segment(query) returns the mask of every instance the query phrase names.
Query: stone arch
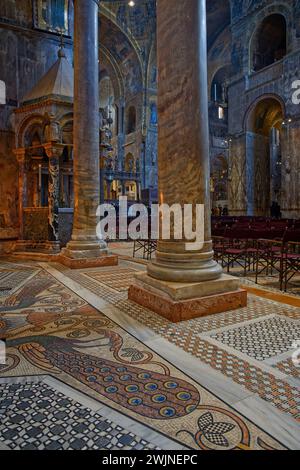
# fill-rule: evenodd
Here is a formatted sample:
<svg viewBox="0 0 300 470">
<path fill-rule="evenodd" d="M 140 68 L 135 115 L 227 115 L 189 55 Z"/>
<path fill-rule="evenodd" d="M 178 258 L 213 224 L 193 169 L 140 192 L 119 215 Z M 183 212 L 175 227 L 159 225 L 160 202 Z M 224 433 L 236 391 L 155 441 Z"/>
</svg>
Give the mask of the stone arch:
<svg viewBox="0 0 300 470">
<path fill-rule="evenodd" d="M 40 114 L 33 114 L 35 115 L 28 116 L 20 123 L 19 128 L 18 128 L 16 133 L 17 139 L 17 147 L 26 147 L 26 139 L 30 130 L 34 128 L 38 128 L 41 130 L 42 134 L 42 142 L 43 140 L 43 132 L 46 121 L 44 116 Z"/>
<path fill-rule="evenodd" d="M 113 56 L 122 76 L 126 90 L 128 94 L 136 94 L 136 89 L 141 90 L 141 85 L 145 83 L 145 73 L 142 59 L 140 53 L 140 48 L 136 45 L 136 41 L 126 33 L 114 19 L 113 13 L 109 14 L 102 14 L 100 18 L 101 23 L 100 34 L 100 47 L 109 52 L 109 57 Z"/>
<path fill-rule="evenodd" d="M 61 123 L 62 142 L 63 144 L 72 145 L 73 145 L 73 116 L 70 116 L 69 119 L 64 120 L 62 124 Z"/>
<path fill-rule="evenodd" d="M 105 69 L 110 78 L 112 82 L 115 98 L 117 100 L 124 96 L 125 92 L 124 80 L 123 79 L 119 64 L 117 62 L 108 49 L 101 44 L 100 47 L 100 81 L 101 79 L 101 70 Z"/>
<path fill-rule="evenodd" d="M 251 118 L 251 114 L 259 103 L 267 99 L 274 100 L 278 102 L 281 107 L 283 116 L 284 118 L 286 114 L 286 110 L 285 103 L 282 97 L 276 94 L 272 93 L 267 93 L 262 95 L 261 95 L 254 100 L 249 106 L 246 111 L 244 117 L 243 127 L 245 131 L 249 130 L 249 119 Z"/>
<path fill-rule="evenodd" d="M 156 89 L 157 87 L 157 54 L 156 39 L 155 39 L 152 44 L 150 50 L 148 59 L 147 70 L 147 87 L 150 89 Z"/>
<path fill-rule="evenodd" d="M 281 99 L 275 95 L 264 95 L 254 101 L 248 109 L 245 118 L 246 142 L 246 167 L 248 215 L 260 215 L 264 216 L 269 215 L 269 210 L 272 203 L 275 202 L 280 204 L 281 192 L 282 136 L 282 128 L 285 115 L 285 109 Z"/>
<path fill-rule="evenodd" d="M 143 83 L 145 78 L 144 73 L 142 54 L 138 41 L 136 40 L 134 36 L 128 28 L 126 30 L 120 26 L 117 20 L 115 13 L 101 2 L 99 10 L 100 21 L 103 20 L 111 23 L 111 30 L 116 29 L 122 33 L 133 49 L 136 56 L 138 60 Z M 102 28 L 100 28 L 100 33 L 101 35 Z"/>
<path fill-rule="evenodd" d="M 62 129 L 66 124 L 67 124 L 74 119 L 73 112 L 69 111 L 71 112 L 64 113 L 57 117 L 57 121 L 58 121 Z"/>
<path fill-rule="evenodd" d="M 226 102 L 226 98 L 223 94 L 222 85 L 227 85 L 225 84 L 229 82 L 229 80 L 233 73 L 233 69 L 232 65 L 229 63 L 219 67 L 211 78 L 210 87 L 210 91 L 209 95 L 212 101 L 220 102 L 222 101 Z M 215 100 L 215 91 L 217 92 L 216 95 L 217 96 L 217 100 Z"/>
<path fill-rule="evenodd" d="M 208 49 L 210 49 L 217 39 L 230 24 L 231 20 L 231 4 L 230 0 L 222 0 L 222 3 L 218 0 L 210 0 L 206 2 L 207 4 L 207 31 L 208 45 Z"/>
<path fill-rule="evenodd" d="M 286 24 L 286 30 L 287 34 L 286 41 L 286 52 L 289 53 L 292 47 L 293 39 L 293 12 L 289 6 L 281 3 L 277 4 L 273 4 L 269 5 L 257 12 L 257 14 L 253 16 L 252 21 L 248 30 L 246 34 L 246 38 L 245 42 L 248 46 L 247 55 L 248 53 L 248 68 L 251 72 L 252 61 L 251 57 L 252 47 L 253 41 L 259 27 L 266 18 L 270 16 L 275 14 L 283 16 L 285 20 Z"/>
<path fill-rule="evenodd" d="M 254 71 L 258 71 L 282 59 L 287 54 L 287 23 L 284 15 L 275 13 L 265 17 L 263 21 L 258 25 L 252 39 L 250 46 L 250 69 Z"/>
</svg>

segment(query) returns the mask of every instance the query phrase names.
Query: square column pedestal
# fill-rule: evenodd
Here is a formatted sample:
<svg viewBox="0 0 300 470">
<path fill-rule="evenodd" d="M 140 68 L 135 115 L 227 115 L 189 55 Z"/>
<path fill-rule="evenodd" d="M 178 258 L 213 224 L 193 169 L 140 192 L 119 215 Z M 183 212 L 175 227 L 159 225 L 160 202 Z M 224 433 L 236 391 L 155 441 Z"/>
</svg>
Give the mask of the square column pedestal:
<svg viewBox="0 0 300 470">
<path fill-rule="evenodd" d="M 71 269 L 77 269 L 92 268 L 103 267 L 118 266 L 118 256 L 109 254 L 98 257 L 93 258 L 83 257 L 73 258 L 66 256 L 63 253 L 59 255 L 58 260 L 60 263 Z"/>
<path fill-rule="evenodd" d="M 118 265 L 118 256 L 108 252 L 107 246 L 104 241 L 94 242 L 75 242 L 71 240 L 66 247 L 62 249 L 59 258 L 60 263 L 72 269 L 79 269 L 114 266 Z"/>
<path fill-rule="evenodd" d="M 129 299 L 151 310 L 175 323 L 219 313 L 233 310 L 247 306 L 247 291 L 239 288 L 240 283 L 239 279 L 223 274 L 218 280 L 187 284 L 185 283 L 169 282 L 157 280 L 149 276 L 145 273 L 135 275 L 135 282 L 130 286 L 129 293 Z"/>
</svg>

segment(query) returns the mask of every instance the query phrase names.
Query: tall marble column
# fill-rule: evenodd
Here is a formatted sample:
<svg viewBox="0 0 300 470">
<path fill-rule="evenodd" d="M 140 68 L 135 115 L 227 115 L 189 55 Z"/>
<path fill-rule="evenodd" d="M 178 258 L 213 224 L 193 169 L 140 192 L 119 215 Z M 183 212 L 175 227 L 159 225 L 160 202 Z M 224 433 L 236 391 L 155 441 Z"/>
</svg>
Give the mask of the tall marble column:
<svg viewBox="0 0 300 470">
<path fill-rule="evenodd" d="M 98 221 L 97 214 L 97 208 L 100 203 L 99 137 L 99 74 L 98 51 L 99 47 L 98 40 L 98 12 L 99 2 L 95 0 L 74 0 L 74 7 L 74 134 L 74 216 L 72 238 L 62 253 L 63 257 L 73 259 L 99 258 L 108 252 L 105 241 L 97 239 L 96 228 Z"/>
<path fill-rule="evenodd" d="M 205 204 L 205 243 L 203 249 L 191 252 L 186 250 L 186 240 L 178 241 L 172 239 L 159 241 L 156 260 L 148 268 L 149 275 L 155 278 L 168 281 L 191 282 L 218 279 L 221 275 L 222 269 L 213 259 L 211 236 L 211 228 L 209 148 L 207 70 L 206 14 L 205 0 L 186 0 L 179 2 L 168 2 L 168 0 L 158 0 L 158 67 L 159 73 L 158 102 L 159 111 L 158 163 L 160 203 L 175 204 Z"/>
<path fill-rule="evenodd" d="M 96 258 L 107 252 L 106 243 L 102 240 L 97 239 L 96 228 L 98 221 L 96 214 L 100 199 L 99 150 L 99 75 L 98 52 L 98 9 L 99 5 L 97 0 L 74 0 L 74 7 L 74 134 L 74 197 L 75 201 L 72 239 L 63 251 L 63 255 L 72 259 L 85 258 Z"/>
<path fill-rule="evenodd" d="M 171 239 L 159 239 L 156 258 L 148 267 L 148 275 L 139 275 L 129 292 L 129 298 L 175 321 L 231 309 L 245 304 L 245 293 L 238 290 L 238 281 L 222 274 L 222 269 L 213 258 L 211 235 L 210 180 L 208 112 L 207 74 L 206 0 L 184 0 L 180 1 L 158 0 L 157 9 L 158 77 L 158 158 L 159 192 L 160 204 L 180 204 L 183 210 L 184 204 L 193 204 L 194 220 L 196 204 L 203 204 L 205 212 L 204 223 L 204 243 L 202 248 L 192 251 L 187 248 L 187 239 L 177 240 L 171 228 Z M 226 300 L 229 291 L 232 298 Z"/>
</svg>

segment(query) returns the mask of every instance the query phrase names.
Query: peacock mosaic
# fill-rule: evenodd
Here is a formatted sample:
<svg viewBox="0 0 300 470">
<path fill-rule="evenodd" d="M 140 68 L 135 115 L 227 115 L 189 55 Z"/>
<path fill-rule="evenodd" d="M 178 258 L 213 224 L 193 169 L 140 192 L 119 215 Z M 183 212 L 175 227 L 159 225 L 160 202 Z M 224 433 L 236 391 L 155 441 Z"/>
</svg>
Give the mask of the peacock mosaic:
<svg viewBox="0 0 300 470">
<path fill-rule="evenodd" d="M 189 448 L 206 450 L 217 449 L 229 450 L 284 449 L 283 445 L 238 413 L 231 407 L 158 355 L 57 281 L 47 272 L 40 270 L 11 295 L 0 298 L 0 337 L 6 339 L 7 349 L 7 362 L 0 369 L 0 381 L 14 379 L 50 376 L 78 392 L 82 393 L 147 427 Z M 47 425 L 39 424 L 44 436 L 51 432 Z M 6 442 L 3 426 L 0 430 L 0 442 Z M 0 399 L 1 412 L 4 417 L 6 410 L 5 403 Z"/>
</svg>

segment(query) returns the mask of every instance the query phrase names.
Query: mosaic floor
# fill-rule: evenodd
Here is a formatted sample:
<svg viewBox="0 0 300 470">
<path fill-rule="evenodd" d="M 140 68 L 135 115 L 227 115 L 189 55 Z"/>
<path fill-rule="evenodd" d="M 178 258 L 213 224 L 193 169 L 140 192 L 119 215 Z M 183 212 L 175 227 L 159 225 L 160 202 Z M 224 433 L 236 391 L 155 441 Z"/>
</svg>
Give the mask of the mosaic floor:
<svg viewBox="0 0 300 470">
<path fill-rule="evenodd" d="M 2 437 L 8 447 L 14 450 L 97 450 L 101 449 L 114 450 L 148 450 L 157 448 L 115 423 L 84 407 L 79 403 L 41 382 L 37 383 L 28 382 L 19 384 L 4 384 L 0 386 L 1 396 L 0 408 Z"/>
<path fill-rule="evenodd" d="M 0 337 L 7 339 L 7 364 L 0 367 L 0 447 L 15 449 L 156 449 L 179 449 L 186 448 L 231 450 L 300 448 L 300 411 L 299 370 L 291 360 L 294 342 L 300 338 L 300 309 L 250 296 L 248 307 L 237 311 L 175 325 L 127 300 L 127 289 L 135 272 L 142 267 L 122 260 L 119 267 L 71 271 L 59 265 L 0 263 L 0 275 L 2 290 L 0 297 Z M 15 276 L 15 286 L 5 285 L 4 270 Z"/>
</svg>

